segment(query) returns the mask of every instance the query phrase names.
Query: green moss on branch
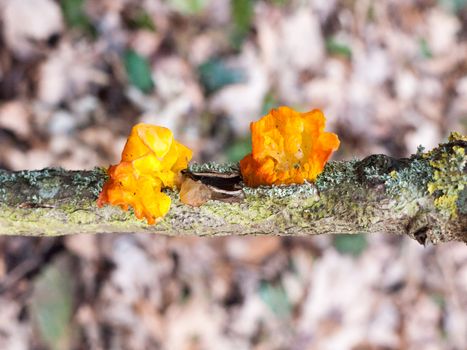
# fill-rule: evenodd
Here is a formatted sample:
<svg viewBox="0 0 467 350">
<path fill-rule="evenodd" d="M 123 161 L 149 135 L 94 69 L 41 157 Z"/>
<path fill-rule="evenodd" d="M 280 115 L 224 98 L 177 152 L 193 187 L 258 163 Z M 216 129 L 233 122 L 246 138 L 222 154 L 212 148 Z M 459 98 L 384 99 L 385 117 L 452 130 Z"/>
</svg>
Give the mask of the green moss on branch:
<svg viewBox="0 0 467 350">
<path fill-rule="evenodd" d="M 466 167 L 466 141 L 458 137 L 427 153 L 420 152 L 409 158 L 396 159 L 382 155 L 374 155 L 361 160 L 329 162 L 315 184 L 250 188 L 240 186 L 244 194 L 243 198 L 234 200 L 211 200 L 197 209 L 180 203 L 177 192 L 167 191 L 172 199 L 172 206 L 167 216 L 155 226 L 149 226 L 134 217 L 131 211 L 125 212 L 116 207 L 97 208 L 95 203 L 106 177 L 104 170 L 99 168 L 89 171 L 66 171 L 62 169 L 46 169 L 38 171 L 0 172 L 0 234 L 39 235 L 49 236 L 77 233 L 132 232 L 149 232 L 158 234 L 179 235 L 187 234 L 200 236 L 262 234 L 299 235 L 305 234 L 383 232 L 408 235 L 422 243 L 429 242 L 437 243 L 454 240 L 467 242 Z M 191 165 L 189 171 L 196 173 L 238 173 L 238 164 L 221 165 L 210 163 L 205 165 Z"/>
</svg>

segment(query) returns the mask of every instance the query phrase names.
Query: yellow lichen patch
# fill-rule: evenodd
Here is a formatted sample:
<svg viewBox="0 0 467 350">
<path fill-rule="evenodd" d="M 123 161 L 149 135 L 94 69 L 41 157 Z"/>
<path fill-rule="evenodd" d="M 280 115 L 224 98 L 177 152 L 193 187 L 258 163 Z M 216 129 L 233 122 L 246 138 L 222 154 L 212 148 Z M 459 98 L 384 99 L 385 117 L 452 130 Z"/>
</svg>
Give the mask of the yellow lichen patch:
<svg viewBox="0 0 467 350">
<path fill-rule="evenodd" d="M 459 146 L 454 146 L 452 149 L 453 153 L 443 153 L 440 159 L 430 161 L 430 165 L 435 169 L 433 177 L 433 181 L 429 182 L 427 188 L 429 193 L 436 195 L 436 199 L 434 201 L 436 207 L 452 217 L 457 217 L 457 202 L 459 195 L 467 186 L 467 175 L 464 170 L 467 165 L 467 159 L 464 148 Z"/>
<path fill-rule="evenodd" d="M 145 124 L 137 124 L 133 128 L 122 153 L 122 161 L 117 165 L 111 166 L 108 170 L 109 179 L 104 185 L 97 202 L 98 206 L 106 204 L 119 205 L 122 209 L 127 210 L 129 206 L 133 207 L 136 216 L 141 219 L 146 218 L 149 224 L 154 224 L 158 218 L 162 217 L 168 212 L 171 202 L 170 197 L 160 191 L 165 187 L 174 187 L 178 184 L 180 177 L 180 171 L 186 168 L 192 156 L 192 151 L 175 140 L 171 131 L 167 128 Z"/>
<path fill-rule="evenodd" d="M 251 187 L 262 185 L 303 183 L 305 180 L 314 181 L 321 172 L 333 152 L 338 148 L 340 143 L 336 133 L 324 132 L 325 118 L 322 112 L 316 109 L 306 113 L 300 113 L 288 107 L 280 107 L 273 110 L 258 121 L 251 123 L 252 141 L 252 152 L 240 161 L 240 167 L 244 182 Z"/>
<path fill-rule="evenodd" d="M 462 135 L 461 133 L 457 132 L 452 132 L 449 137 L 449 142 L 462 141 L 467 141 L 467 135 Z"/>
</svg>

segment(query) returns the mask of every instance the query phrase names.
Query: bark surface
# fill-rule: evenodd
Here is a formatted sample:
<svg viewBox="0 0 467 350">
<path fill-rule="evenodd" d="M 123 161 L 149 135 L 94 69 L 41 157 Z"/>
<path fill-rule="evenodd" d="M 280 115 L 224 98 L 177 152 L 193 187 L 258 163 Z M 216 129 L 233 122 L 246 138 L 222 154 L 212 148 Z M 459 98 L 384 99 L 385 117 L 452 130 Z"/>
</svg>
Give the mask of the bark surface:
<svg viewBox="0 0 467 350">
<path fill-rule="evenodd" d="M 383 155 L 374 155 L 361 160 L 329 162 L 315 184 L 250 188 L 242 185 L 236 164 L 225 165 L 207 164 L 190 166 L 186 175 L 205 183 L 217 197 L 199 207 L 193 207 L 180 203 L 177 191 L 167 190 L 173 201 L 168 215 L 156 225 L 150 226 L 134 217 L 131 211 L 126 212 L 117 207 L 98 208 L 95 203 L 106 177 L 105 170 L 97 168 L 89 171 L 69 171 L 54 168 L 32 171 L 11 172 L 0 170 L 0 235 L 13 235 L 50 236 L 83 233 L 151 232 L 156 234 L 208 236 L 262 234 L 293 235 L 372 233 L 384 232 L 400 235 L 408 235 L 423 244 L 428 242 L 467 241 L 467 168 L 465 135 L 452 135 L 450 141 L 427 153 L 420 152 L 409 158 L 396 159 Z"/>
</svg>

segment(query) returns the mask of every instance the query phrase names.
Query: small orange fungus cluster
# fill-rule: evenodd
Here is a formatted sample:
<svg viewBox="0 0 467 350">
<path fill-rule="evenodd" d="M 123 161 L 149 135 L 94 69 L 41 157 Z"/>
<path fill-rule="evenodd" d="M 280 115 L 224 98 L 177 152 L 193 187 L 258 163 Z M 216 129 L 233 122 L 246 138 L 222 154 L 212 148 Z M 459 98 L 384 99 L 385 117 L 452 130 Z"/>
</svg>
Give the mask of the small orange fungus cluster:
<svg viewBox="0 0 467 350">
<path fill-rule="evenodd" d="M 325 118 L 322 112 L 316 109 L 306 113 L 300 113 L 288 107 L 279 107 L 263 117 L 259 121 L 251 123 L 252 141 L 252 152 L 240 161 L 240 168 L 245 184 L 251 187 L 256 187 L 260 185 L 271 185 L 301 183 L 305 181 L 314 181 L 321 172 L 331 155 L 339 146 L 340 142 L 336 134 L 324 131 L 325 123 Z"/>
<path fill-rule="evenodd" d="M 178 184 L 181 170 L 185 169 L 192 157 L 192 151 L 175 140 L 171 131 L 167 128 L 140 123 L 134 126 L 122 153 L 122 161 L 117 165 L 110 166 L 108 170 L 109 179 L 105 184 L 97 202 L 98 206 L 106 204 L 118 205 L 125 210 L 132 206 L 136 215 L 139 219 L 146 218 L 149 224 L 154 224 L 157 218 L 164 216 L 168 212 L 171 202 L 170 197 L 161 192 L 162 188 L 169 187 L 173 188 Z"/>
<path fill-rule="evenodd" d="M 306 180 L 313 182 L 323 170 L 325 164 L 340 143 L 336 133 L 324 132 L 325 118 L 322 112 L 316 109 L 306 113 L 300 113 L 288 107 L 281 107 L 273 110 L 258 121 L 251 123 L 252 141 L 252 152 L 240 161 L 240 168 L 245 184 L 251 187 L 263 185 L 272 185 L 302 183 Z M 162 192 L 162 188 L 180 186 L 180 172 L 187 167 L 192 155 L 192 151 L 175 140 L 171 131 L 167 128 L 145 124 L 138 124 L 133 128 L 122 153 L 122 161 L 117 165 L 110 166 L 108 170 L 109 179 L 105 184 L 97 202 L 99 207 L 105 204 L 118 205 L 126 211 L 130 205 L 139 219 L 146 218 L 149 224 L 154 224 L 158 218 L 162 217 L 168 212 L 171 202 L 171 198 Z M 186 178 L 181 187 L 180 196 L 182 202 L 194 206 L 200 206 L 212 197 L 207 185 Z"/>
</svg>

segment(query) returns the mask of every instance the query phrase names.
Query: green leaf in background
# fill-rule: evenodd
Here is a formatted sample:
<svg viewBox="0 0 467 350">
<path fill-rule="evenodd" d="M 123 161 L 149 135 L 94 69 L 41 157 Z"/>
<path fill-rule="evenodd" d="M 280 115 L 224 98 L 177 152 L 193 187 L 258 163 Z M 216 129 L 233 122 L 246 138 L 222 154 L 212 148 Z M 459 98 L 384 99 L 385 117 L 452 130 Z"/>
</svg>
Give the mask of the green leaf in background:
<svg viewBox="0 0 467 350">
<path fill-rule="evenodd" d="M 326 48 L 328 53 L 332 55 L 336 55 L 344 57 L 344 58 L 349 59 L 352 57 L 352 52 L 350 48 L 346 45 L 345 44 L 338 41 L 334 38 L 331 37 L 326 39 Z"/>
<path fill-rule="evenodd" d="M 260 286 L 259 292 L 260 296 L 263 301 L 275 314 L 281 318 L 285 318 L 291 315 L 292 307 L 286 293 L 283 287 L 279 285 L 279 286 L 272 285 L 271 283 L 266 282 L 262 282 Z"/>
<path fill-rule="evenodd" d="M 250 136 L 237 139 L 226 149 L 225 154 L 228 161 L 233 162 L 237 162 L 244 158 L 248 154 L 252 152 L 251 136 Z M 269 113 L 271 109 L 275 108 L 279 105 L 273 93 L 270 92 L 265 95 L 263 102 L 262 109 L 262 115 Z"/>
<path fill-rule="evenodd" d="M 150 66 L 148 60 L 140 55 L 136 52 L 132 50 L 128 50 L 123 57 L 124 64 L 130 83 L 145 93 L 150 92 L 154 87 L 154 83 L 151 76 L 152 74 Z"/>
<path fill-rule="evenodd" d="M 272 3 L 275 5 L 279 6 L 283 6 L 287 4 L 287 0 L 272 0 Z"/>
<path fill-rule="evenodd" d="M 65 21 L 69 27 L 79 29 L 83 31 L 92 36 L 96 36 L 95 29 L 92 24 L 90 19 L 85 12 L 84 8 L 85 0 L 60 0 L 62 11 Z"/>
<path fill-rule="evenodd" d="M 199 14 L 200 13 L 206 8 L 210 1 L 211 0 L 170 0 L 168 1 L 172 8 L 181 13 L 187 15 Z"/>
<path fill-rule="evenodd" d="M 446 302 L 445 297 L 442 293 L 436 292 L 434 292 L 430 294 L 431 299 L 436 303 L 439 308 L 441 308 L 441 309 L 446 307 Z"/>
<path fill-rule="evenodd" d="M 433 57 L 432 51 L 431 50 L 426 39 L 424 38 L 423 38 L 419 40 L 419 48 L 421 56 L 426 59 L 429 59 Z"/>
<path fill-rule="evenodd" d="M 230 147 L 228 147 L 225 153 L 228 161 L 231 162 L 237 162 L 239 161 L 252 151 L 251 137 L 245 137 L 247 138 L 242 138 L 235 141 L 234 142 Z"/>
<path fill-rule="evenodd" d="M 376 15 L 375 10 L 374 3 L 371 3 L 368 8 L 367 14 L 367 18 L 369 22 L 375 22 L 376 20 Z"/>
<path fill-rule="evenodd" d="M 138 29 L 143 29 L 155 32 L 156 31 L 156 27 L 152 18 L 144 9 L 139 9 L 132 13 L 130 18 L 129 19 L 129 25 L 131 28 Z"/>
<path fill-rule="evenodd" d="M 438 0 L 438 2 L 441 6 L 450 11 L 456 14 L 458 14 L 463 10 L 467 8 L 467 0 Z"/>
<path fill-rule="evenodd" d="M 53 350 L 63 350 L 70 349 L 71 323 L 73 299 L 73 289 L 71 277 L 68 271 L 63 264 L 55 263 L 45 269 L 34 283 L 33 293 L 31 297 L 30 311 L 42 339 L 48 347 Z"/>
<path fill-rule="evenodd" d="M 223 60 L 219 58 L 213 58 L 202 64 L 198 68 L 198 73 L 200 81 L 208 95 L 222 88 L 227 85 L 238 83 L 244 81 L 244 76 L 243 72 L 239 69 L 234 68 L 227 66 Z"/>
<path fill-rule="evenodd" d="M 272 109 L 278 107 L 278 102 L 274 94 L 270 92 L 266 94 L 263 101 L 262 110 L 262 115 L 264 115 L 270 112 L 271 110 Z"/>
<path fill-rule="evenodd" d="M 351 255 L 356 257 L 361 255 L 366 248 L 368 244 L 367 242 L 366 235 L 362 234 L 339 234 L 334 236 L 333 242 L 334 248 L 342 254 L 346 254 Z"/>
<path fill-rule="evenodd" d="M 240 48 L 250 29 L 253 18 L 254 7 L 253 0 L 231 0 L 231 14 L 233 26 L 231 37 L 231 42 L 233 47 L 237 49 Z"/>
</svg>

